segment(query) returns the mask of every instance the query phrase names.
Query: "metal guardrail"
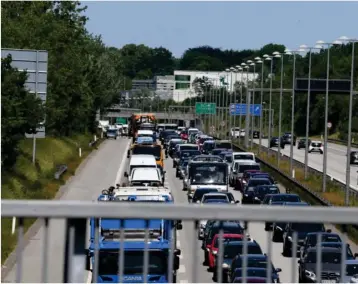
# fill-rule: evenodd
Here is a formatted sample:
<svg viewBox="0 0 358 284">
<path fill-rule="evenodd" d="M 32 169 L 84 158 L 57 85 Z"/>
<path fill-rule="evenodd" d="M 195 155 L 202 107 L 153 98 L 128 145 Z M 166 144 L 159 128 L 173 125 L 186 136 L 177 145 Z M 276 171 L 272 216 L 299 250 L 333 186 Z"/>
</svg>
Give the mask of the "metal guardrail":
<svg viewBox="0 0 358 284">
<path fill-rule="evenodd" d="M 327 139 L 328 142 L 333 143 L 345 145 L 347 145 L 347 141 L 336 139 Z M 358 144 L 356 143 L 351 143 L 351 146 L 354 147 L 358 147 Z"/>
<path fill-rule="evenodd" d="M 48 266 L 47 259 L 49 251 L 49 229 L 48 222 L 49 218 L 67 218 L 66 241 L 63 282 L 68 283 L 76 282 L 81 283 L 85 277 L 86 255 L 85 249 L 87 244 L 86 236 L 87 224 L 87 218 L 91 217 L 98 218 L 135 219 L 152 219 L 185 220 L 190 221 L 195 230 L 189 241 L 192 241 L 192 256 L 191 260 L 192 273 L 189 282 L 196 283 L 198 278 L 197 271 L 198 262 L 197 257 L 198 242 L 196 238 L 199 220 L 217 220 L 221 221 L 236 220 L 245 223 L 243 227 L 245 231 L 249 228 L 249 222 L 267 222 L 320 223 L 353 224 L 357 222 L 358 208 L 350 208 L 336 207 L 332 208 L 322 207 L 293 207 L 287 208 L 279 206 L 264 207 L 256 206 L 235 206 L 175 204 L 125 203 L 112 202 L 96 203 L 84 201 L 2 200 L 2 217 L 19 217 L 16 277 L 16 283 L 21 282 L 22 278 L 23 226 L 25 217 L 37 217 L 45 219 L 45 233 L 43 250 L 43 254 L 42 271 L 42 283 L 48 282 L 47 272 Z M 217 263 L 217 282 L 221 283 L 226 275 L 223 269 L 223 227 L 220 227 Z M 317 243 L 316 282 L 320 282 L 322 269 L 321 256 L 321 236 L 319 233 Z M 272 282 L 271 252 L 272 252 L 271 232 L 267 232 L 267 239 L 269 247 L 267 257 L 267 282 Z M 244 233 L 244 244 L 242 252 L 243 264 L 242 282 L 246 282 L 248 242 L 247 235 Z M 347 236 L 343 235 L 342 255 L 340 275 L 345 277 L 346 241 Z M 296 282 L 297 270 L 297 256 L 294 252 L 291 259 L 292 271 L 292 283 Z M 119 280 L 123 279 L 123 264 L 125 260 L 122 249 L 118 252 L 119 262 Z M 167 267 L 170 284 L 172 279 L 173 257 L 173 250 L 170 250 Z M 143 263 L 143 275 L 145 280 L 148 271 L 148 252 L 144 252 Z M 296 232 L 292 236 L 292 252 L 297 251 L 298 246 L 297 242 L 298 237 Z M 93 270 L 95 280 L 98 274 L 98 254 L 95 253 L 95 266 Z M 99 230 L 96 228 L 97 235 L 95 239 L 98 239 Z M 171 240 L 173 249 L 173 237 Z"/>
</svg>

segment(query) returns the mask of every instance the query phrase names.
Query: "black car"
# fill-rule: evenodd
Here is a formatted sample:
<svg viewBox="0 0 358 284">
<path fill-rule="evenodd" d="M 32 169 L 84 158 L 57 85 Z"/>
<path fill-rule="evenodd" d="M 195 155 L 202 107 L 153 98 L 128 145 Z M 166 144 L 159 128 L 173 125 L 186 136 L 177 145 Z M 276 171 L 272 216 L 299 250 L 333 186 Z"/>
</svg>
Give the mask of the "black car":
<svg viewBox="0 0 358 284">
<path fill-rule="evenodd" d="M 179 139 L 180 137 L 175 130 L 164 130 L 160 132 L 159 137 L 159 139 L 163 145 L 164 143 L 164 141 L 167 137 L 168 136 L 170 135 L 177 136 Z"/>
<path fill-rule="evenodd" d="M 308 233 L 301 247 L 301 252 L 300 257 L 304 257 L 304 256 L 309 248 L 314 247 L 317 245 L 317 241 L 318 233 Z M 324 232 L 326 233 L 321 233 L 321 242 L 328 242 L 341 243 L 342 241 L 340 236 L 338 235 L 340 234 L 329 232 Z"/>
<path fill-rule="evenodd" d="M 287 223 L 283 222 L 274 222 L 272 225 L 272 230 L 273 232 L 272 237 L 272 241 L 275 242 L 282 242 L 283 240 L 283 236 L 284 230 L 286 227 Z M 285 202 L 281 205 L 286 206 L 309 206 L 309 204 L 305 202 Z"/>
<path fill-rule="evenodd" d="M 251 135 L 252 135 L 254 139 L 259 139 L 260 135 L 260 132 L 256 130 L 253 131 L 249 130 L 249 137 L 251 137 Z"/>
<path fill-rule="evenodd" d="M 305 138 L 301 138 L 298 142 L 297 147 L 297 149 L 306 148 L 306 144 L 307 146 L 308 147 L 309 147 L 311 143 L 311 140 L 310 139 L 306 140 Z"/>
<path fill-rule="evenodd" d="M 295 147 L 296 143 L 296 138 L 297 140 L 296 136 L 291 134 L 292 133 L 285 133 L 282 137 L 282 141 L 284 145 L 289 144 L 291 144 L 291 140 L 293 137 L 293 144 Z"/>
<path fill-rule="evenodd" d="M 197 201 L 201 201 L 202 198 L 204 194 L 208 193 L 217 192 L 218 192 L 218 189 L 214 188 L 198 188 L 195 192 L 191 201 L 192 203 L 196 203 Z"/>
<path fill-rule="evenodd" d="M 285 143 L 283 143 L 283 140 L 277 137 L 273 137 L 273 139 L 272 137 L 269 144 L 269 148 L 275 147 L 279 147 L 280 146 L 283 150 L 285 146 Z"/>
<path fill-rule="evenodd" d="M 287 223 L 283 234 L 283 255 L 286 256 L 292 256 L 292 253 L 295 253 L 300 252 L 302 246 L 307 235 L 307 234 L 315 232 L 322 232 L 322 233 L 326 231 L 323 223 Z M 297 234 L 297 250 L 296 252 L 292 252 L 293 239 L 293 235 L 295 231 Z"/>
<path fill-rule="evenodd" d="M 185 142 L 182 140 L 173 140 L 169 142 L 168 147 L 168 153 L 170 157 L 172 157 L 176 147 L 176 145 L 180 144 L 184 144 Z"/>
<path fill-rule="evenodd" d="M 273 203 L 276 203 L 277 206 L 277 202 L 281 203 L 281 202 L 285 203 L 286 202 L 301 202 L 301 201 L 300 197 L 296 194 L 281 193 L 279 194 L 269 194 L 265 195 L 264 199 L 262 202 L 263 205 L 273 205 Z M 271 230 L 272 228 L 272 223 L 270 222 L 265 222 L 265 230 Z"/>
<path fill-rule="evenodd" d="M 255 189 L 257 186 L 264 185 L 272 185 L 271 181 L 269 179 L 265 178 L 251 178 L 248 182 L 248 183 L 242 196 L 242 204 L 251 204 L 254 202 L 255 194 Z"/>
<path fill-rule="evenodd" d="M 202 147 L 202 153 L 205 154 L 211 154 L 213 150 L 215 147 L 215 141 L 211 140 L 207 140 L 209 141 L 205 141 Z"/>
<path fill-rule="evenodd" d="M 189 160 L 188 158 L 184 159 L 181 159 L 179 163 L 176 168 L 176 177 L 181 178 L 179 179 L 183 179 L 186 173 L 187 169 L 187 167 Z"/>
<path fill-rule="evenodd" d="M 329 281 L 339 283 L 340 279 L 341 264 L 342 258 L 342 254 L 341 249 L 333 248 L 321 247 L 321 281 L 325 282 Z M 298 260 L 299 265 L 298 272 L 299 278 L 299 282 L 308 283 L 316 283 L 317 277 L 316 279 L 317 252 L 317 248 L 313 247 L 308 249 L 306 255 Z"/>
<path fill-rule="evenodd" d="M 358 164 L 358 151 L 352 151 L 350 154 L 350 164 Z"/>
<path fill-rule="evenodd" d="M 256 204 L 261 204 L 264 198 L 267 194 L 280 194 L 280 190 L 279 190 L 278 186 L 274 185 L 260 185 L 254 188 L 254 198 L 253 203 Z"/>
<path fill-rule="evenodd" d="M 180 139 L 180 136 L 178 134 L 174 133 L 172 134 L 170 134 L 165 137 L 161 143 L 162 143 L 164 148 L 167 150 L 168 150 L 169 142 L 172 139 Z"/>
</svg>

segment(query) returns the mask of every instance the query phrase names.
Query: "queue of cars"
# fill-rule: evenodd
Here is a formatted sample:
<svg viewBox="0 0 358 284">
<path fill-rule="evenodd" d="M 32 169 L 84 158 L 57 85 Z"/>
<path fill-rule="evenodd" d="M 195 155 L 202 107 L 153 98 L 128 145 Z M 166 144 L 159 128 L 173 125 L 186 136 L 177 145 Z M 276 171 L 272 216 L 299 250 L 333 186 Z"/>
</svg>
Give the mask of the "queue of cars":
<svg viewBox="0 0 358 284">
<path fill-rule="evenodd" d="M 226 204 L 230 206 L 240 206 L 238 201 L 229 190 L 229 186 L 242 192 L 241 204 L 253 204 L 271 206 L 309 206 L 297 194 L 281 193 L 276 181 L 267 173 L 263 172 L 253 152 L 234 152 L 230 141 L 218 141 L 198 131 L 195 135 L 190 133 L 188 144 L 174 143 L 179 140 L 169 140 L 168 147 L 175 144 L 171 153 L 173 160 L 173 165 L 176 169 L 176 177 L 183 181 L 183 190 L 187 192 L 188 202 L 195 204 Z M 281 269 L 275 267 L 273 263 L 268 263 L 268 256 L 263 253 L 259 244 L 247 233 L 246 224 L 239 221 L 229 221 L 221 222 L 213 220 L 200 220 L 198 231 L 198 239 L 202 241 L 202 248 L 204 255 L 204 263 L 213 274 L 213 279 L 217 280 L 217 272 L 222 270 L 222 278 L 224 282 L 240 283 L 243 279 L 243 274 L 246 274 L 246 282 L 266 282 L 267 273 L 271 273 L 271 282 L 280 282 L 279 274 Z M 265 222 L 265 231 L 272 231 L 272 242 L 282 242 L 282 251 L 284 256 L 289 257 L 296 253 L 300 258 L 298 262 L 298 268 L 299 282 L 315 282 L 315 262 L 318 235 L 322 234 L 322 256 L 326 261 L 322 266 L 321 282 L 339 282 L 340 278 L 342 241 L 338 235 L 325 228 L 324 224 Z M 354 282 L 358 277 L 358 254 L 354 254 L 347 246 L 346 264 L 347 274 L 343 279 L 347 282 Z M 222 229 L 222 267 L 216 267 L 219 263 L 219 233 Z M 244 245 L 246 241 L 246 269 L 243 273 L 244 253 Z M 294 235 L 297 235 L 297 245 L 293 246 Z M 290 143 L 288 136 L 285 143 Z M 182 148 L 186 144 L 190 148 Z M 292 251 L 295 246 L 298 251 Z"/>
</svg>

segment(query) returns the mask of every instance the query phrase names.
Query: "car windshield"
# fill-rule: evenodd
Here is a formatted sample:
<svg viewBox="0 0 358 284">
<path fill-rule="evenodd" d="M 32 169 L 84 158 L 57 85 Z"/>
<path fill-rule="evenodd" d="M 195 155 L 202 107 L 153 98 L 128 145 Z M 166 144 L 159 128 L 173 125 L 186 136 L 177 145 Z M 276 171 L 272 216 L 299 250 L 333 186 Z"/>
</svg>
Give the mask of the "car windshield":
<svg viewBox="0 0 358 284">
<path fill-rule="evenodd" d="M 184 150 L 186 151 L 181 151 L 180 154 L 181 157 L 189 157 L 199 155 L 201 154 L 200 151 L 196 150 Z"/>
<path fill-rule="evenodd" d="M 235 154 L 234 156 L 234 160 L 254 160 L 254 158 L 252 154 Z"/>
<path fill-rule="evenodd" d="M 119 253 L 118 251 L 110 251 L 112 252 L 101 251 L 99 254 L 99 260 L 98 273 L 101 275 L 117 275 L 119 271 L 118 265 Z M 124 269 L 123 274 L 135 274 L 142 275 L 143 269 L 144 251 L 124 251 Z M 157 251 L 155 252 L 149 252 L 148 270 L 148 274 L 163 274 L 167 273 L 167 256 L 162 252 Z"/>
<path fill-rule="evenodd" d="M 317 143 L 313 142 L 312 144 L 311 142 L 311 146 L 316 147 L 321 147 L 322 145 L 322 143 Z"/>
<path fill-rule="evenodd" d="M 204 143 L 203 145 L 203 149 L 207 150 L 211 150 L 211 149 L 215 148 L 215 144 L 213 143 Z"/>
<path fill-rule="evenodd" d="M 218 200 L 228 200 L 228 197 L 225 195 L 208 195 L 204 197 L 204 201 L 207 200 L 213 199 Z"/>
<path fill-rule="evenodd" d="M 222 238 L 223 242 L 223 243 L 233 241 L 242 241 L 243 239 L 242 235 L 240 238 L 239 236 L 233 237 L 225 237 L 225 236 Z M 215 240 L 214 245 L 214 246 L 216 249 L 219 245 L 219 239 L 221 238 L 217 237 Z"/>
<path fill-rule="evenodd" d="M 206 199 L 202 202 L 205 203 L 212 203 L 216 204 L 221 203 L 228 203 L 230 202 L 226 199 Z"/>
<path fill-rule="evenodd" d="M 292 223 L 292 225 L 291 227 L 293 231 L 302 232 L 324 232 L 325 230 L 324 226 L 323 224 L 315 223 Z"/>
<path fill-rule="evenodd" d="M 243 234 L 244 232 L 243 228 L 240 226 L 225 226 L 225 224 L 222 228 L 223 230 L 223 234 Z M 219 234 L 220 228 L 219 226 L 215 226 L 212 230 L 212 237 L 216 235 L 217 234 Z"/>
<path fill-rule="evenodd" d="M 280 193 L 279 189 L 276 187 L 256 187 L 254 191 L 255 191 L 255 195 L 256 194 L 259 196 L 263 197 L 267 194 L 276 194 Z"/>
<path fill-rule="evenodd" d="M 194 194 L 193 199 L 193 200 L 197 200 L 201 199 L 204 194 L 214 192 L 218 192 L 218 190 L 213 188 L 214 189 L 197 189 Z"/>
<path fill-rule="evenodd" d="M 199 156 L 195 158 L 194 161 L 208 161 L 217 162 L 221 162 L 223 161 L 220 157 L 210 156 Z"/>
<path fill-rule="evenodd" d="M 346 267 L 346 275 L 348 276 L 352 276 L 358 274 L 358 264 L 347 264 Z"/>
<path fill-rule="evenodd" d="M 180 151 L 187 150 L 198 150 L 198 147 L 193 145 L 183 145 L 181 146 L 180 147 Z"/>
<path fill-rule="evenodd" d="M 336 242 L 327 242 L 329 243 L 324 243 L 323 242 L 322 247 L 330 247 L 337 248 L 341 249 L 342 247 L 342 243 Z M 353 254 L 349 246 L 347 245 L 346 249 L 347 257 L 353 257 Z"/>
<path fill-rule="evenodd" d="M 117 130 L 115 129 L 108 129 L 107 132 L 109 134 L 116 134 Z"/>
<path fill-rule="evenodd" d="M 231 149 L 232 147 L 231 143 L 227 142 L 225 142 L 217 144 L 218 147 L 226 149 Z"/>
<path fill-rule="evenodd" d="M 254 187 L 260 185 L 271 185 L 271 182 L 267 179 L 250 179 L 248 185 L 248 187 Z"/>
<path fill-rule="evenodd" d="M 339 264 L 341 261 L 341 255 L 343 255 L 339 252 L 328 252 L 323 251 L 321 257 L 321 261 L 322 263 L 326 263 Z M 306 262 L 311 263 L 316 263 L 317 259 L 317 252 L 315 251 L 310 251 L 307 255 L 307 257 Z"/>
<path fill-rule="evenodd" d="M 160 160 L 161 154 L 161 146 L 151 147 L 139 146 L 137 146 L 133 148 L 132 153 L 133 155 L 140 154 L 145 154 L 152 155 L 154 156 L 156 160 Z"/>
<path fill-rule="evenodd" d="M 170 146 L 171 148 L 175 148 L 176 145 L 180 144 L 184 144 L 184 141 L 180 140 L 181 141 L 172 141 L 170 142 Z"/>
<path fill-rule="evenodd" d="M 214 140 L 212 139 L 214 138 L 208 137 L 204 138 L 200 138 L 199 143 L 202 144 L 206 141 L 210 140 Z"/>
<path fill-rule="evenodd" d="M 226 185 L 227 177 L 227 165 L 220 164 L 200 163 L 201 164 L 191 165 L 190 168 L 190 178 L 191 184 L 213 184 Z"/>
<path fill-rule="evenodd" d="M 260 170 L 260 166 L 258 165 L 239 165 L 239 173 L 243 173 L 247 170 Z"/>
<path fill-rule="evenodd" d="M 224 250 L 224 258 L 234 258 L 236 255 L 241 254 L 242 254 L 243 248 L 243 243 L 239 243 L 241 244 L 229 245 L 225 245 Z M 262 252 L 261 248 L 257 245 L 251 245 L 247 246 L 247 253 L 250 254 L 262 254 Z"/>
<path fill-rule="evenodd" d="M 300 197 L 295 195 L 275 195 L 271 197 L 271 201 L 274 202 L 281 202 L 279 201 L 288 202 L 301 202 Z"/>
<path fill-rule="evenodd" d="M 154 165 L 131 165 L 130 168 L 130 174 L 134 168 L 155 168 L 158 166 Z"/>
<path fill-rule="evenodd" d="M 264 268 L 268 267 L 267 266 L 267 261 L 266 257 L 248 257 L 247 262 L 247 267 Z M 242 262 L 243 260 L 241 256 L 239 259 L 238 257 L 238 261 L 237 268 L 238 268 L 242 266 Z M 273 268 L 273 266 L 271 267 Z M 273 269 L 271 270 L 273 271 Z"/>
<path fill-rule="evenodd" d="M 339 235 L 329 235 L 323 234 L 321 237 L 321 242 L 339 242 L 337 243 L 341 242 L 341 237 L 340 239 Z M 317 234 L 312 234 L 309 238 L 309 243 L 311 246 L 315 246 L 317 243 Z"/>
</svg>

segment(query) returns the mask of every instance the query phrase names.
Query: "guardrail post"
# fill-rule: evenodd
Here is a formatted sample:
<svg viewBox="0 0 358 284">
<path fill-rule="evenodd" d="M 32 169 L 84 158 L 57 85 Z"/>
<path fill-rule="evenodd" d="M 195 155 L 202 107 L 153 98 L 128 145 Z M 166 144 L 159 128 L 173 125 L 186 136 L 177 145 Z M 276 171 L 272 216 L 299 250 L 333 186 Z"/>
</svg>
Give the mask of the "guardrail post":
<svg viewBox="0 0 358 284">
<path fill-rule="evenodd" d="M 292 172 L 292 178 L 295 178 L 295 169 L 293 169 Z"/>
<path fill-rule="evenodd" d="M 79 157 L 83 156 L 82 155 L 82 152 L 80 147 L 79 149 Z"/>
<path fill-rule="evenodd" d="M 12 236 L 15 232 L 16 226 L 16 217 L 13 217 L 12 222 Z"/>
<path fill-rule="evenodd" d="M 83 283 L 85 280 L 85 270 L 86 256 L 85 252 L 87 220 L 78 218 L 76 219 L 68 219 L 66 226 L 66 244 L 65 248 L 64 271 L 64 283 Z"/>
</svg>

